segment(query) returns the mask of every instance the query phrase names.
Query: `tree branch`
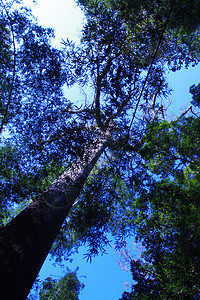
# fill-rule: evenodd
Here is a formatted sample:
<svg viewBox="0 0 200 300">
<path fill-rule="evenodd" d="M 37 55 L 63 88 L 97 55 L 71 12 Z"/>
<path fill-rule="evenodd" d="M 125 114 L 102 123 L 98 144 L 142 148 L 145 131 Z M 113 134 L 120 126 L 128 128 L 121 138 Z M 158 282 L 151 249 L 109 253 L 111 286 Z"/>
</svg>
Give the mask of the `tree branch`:
<svg viewBox="0 0 200 300">
<path fill-rule="evenodd" d="M 97 75 L 96 88 L 95 97 L 94 97 L 96 120 L 99 127 L 101 125 L 100 122 L 101 115 L 100 110 L 100 103 L 101 85 L 102 81 L 104 77 L 105 77 L 109 70 L 112 64 L 112 59 L 113 58 L 109 57 L 107 62 L 103 70 L 100 75 L 99 68 L 100 70 L 99 61 L 97 57 Z"/>
<path fill-rule="evenodd" d="M 155 52 L 150 65 L 148 72 L 143 85 L 139 98 L 136 104 L 136 105 L 131 122 L 129 127 L 128 134 L 129 135 L 133 122 L 135 118 L 136 113 L 144 91 L 146 84 L 155 60 L 159 49 L 162 41 L 163 39 L 164 34 L 167 27 L 167 25 L 169 21 L 173 8 L 175 4 L 176 0 L 174 0 L 172 3 L 163 29 L 157 45 Z"/>
<path fill-rule="evenodd" d="M 80 107 L 79 109 L 75 110 L 70 109 L 70 108 L 65 111 L 68 112 L 71 114 L 76 114 L 83 113 L 90 109 L 90 108 L 93 104 L 92 102 L 92 104 L 86 107 L 82 108 Z"/>
<path fill-rule="evenodd" d="M 96 90 L 94 100 L 96 115 L 96 117 L 99 123 L 100 120 L 100 99 L 101 85 L 101 81 L 102 79 L 100 75 L 99 68 L 99 60 L 97 57 L 97 75 L 96 86 Z"/>
<path fill-rule="evenodd" d="M 188 107 L 176 120 L 169 122 L 171 123 L 179 121 L 190 109 L 192 112 L 192 105 Z"/>
<path fill-rule="evenodd" d="M 193 115 L 194 115 L 198 118 L 199 117 L 193 110 L 191 106 L 191 111 Z"/>
</svg>

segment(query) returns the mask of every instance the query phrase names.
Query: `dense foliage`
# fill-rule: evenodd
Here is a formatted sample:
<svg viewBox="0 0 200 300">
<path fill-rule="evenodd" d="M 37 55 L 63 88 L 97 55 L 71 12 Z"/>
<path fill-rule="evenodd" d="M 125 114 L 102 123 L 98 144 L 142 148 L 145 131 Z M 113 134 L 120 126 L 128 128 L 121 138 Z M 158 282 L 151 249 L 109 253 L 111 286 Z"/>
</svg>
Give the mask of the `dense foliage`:
<svg viewBox="0 0 200 300">
<path fill-rule="evenodd" d="M 141 150 L 141 154 L 145 159 L 148 167 L 156 176 L 149 189 L 139 195 L 134 203 L 133 208 L 133 213 L 137 216 L 134 225 L 136 228 L 136 240 L 140 241 L 144 248 L 141 259 L 136 261 L 131 261 L 131 272 L 136 283 L 133 287 L 132 293 L 124 293 L 123 299 L 158 299 L 198 299 L 200 286 L 199 279 L 199 273 L 200 253 L 199 249 L 200 227 L 199 218 L 200 214 L 199 207 L 199 169 L 200 165 L 199 156 L 200 152 L 199 143 L 199 119 L 189 118 L 181 118 L 183 119 L 170 123 L 152 124 L 147 134 L 145 143 Z"/>
<path fill-rule="evenodd" d="M 61 101 L 61 88 L 64 84 L 64 71 L 61 70 L 61 62 L 62 60 L 60 51 L 52 48 L 50 44 L 50 39 L 53 35 L 53 31 L 49 29 L 45 29 L 35 23 L 29 11 L 25 9 L 13 10 L 8 3 L 5 7 L 2 3 L 1 18 L 5 32 L 5 42 L 9 43 L 9 47 L 4 47 L 0 54 L 1 60 L 6 63 L 1 65 L 4 69 L 1 75 L 1 133 L 1 168 L 2 172 L 1 176 L 1 200 L 3 205 L 7 203 L 11 200 L 17 202 L 30 197 L 45 187 L 44 176 L 52 177 L 49 171 L 53 154 L 55 157 L 55 152 L 50 154 L 49 161 L 45 149 L 38 159 L 38 154 L 42 150 L 39 144 L 34 145 L 32 133 L 38 141 L 42 138 L 37 128 L 42 127 L 43 119 L 47 121 L 45 127 L 48 135 L 48 120 L 54 119 L 56 121 L 56 116 L 57 112 L 54 108 L 55 103 Z M 52 171 L 57 168 L 54 160 L 54 165 Z M 54 122 L 54 126 L 58 126 L 58 123 Z"/>
</svg>

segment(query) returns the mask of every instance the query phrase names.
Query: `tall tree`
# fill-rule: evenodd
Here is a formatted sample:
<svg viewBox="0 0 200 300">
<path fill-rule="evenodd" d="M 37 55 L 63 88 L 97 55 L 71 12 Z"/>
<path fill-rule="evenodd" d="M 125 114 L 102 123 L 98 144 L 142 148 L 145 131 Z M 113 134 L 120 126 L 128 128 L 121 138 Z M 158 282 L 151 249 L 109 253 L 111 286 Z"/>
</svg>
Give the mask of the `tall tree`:
<svg viewBox="0 0 200 300">
<path fill-rule="evenodd" d="M 10 172 L 5 172 L 2 177 L 5 202 L 10 200 L 5 186 L 14 184 L 17 189 L 12 189 L 11 196 L 17 201 L 22 198 L 34 200 L 29 206 L 0 231 L 1 279 L 0 295 L 4 299 L 12 299 L 14 290 L 17 299 L 25 299 L 64 221 L 72 207 L 89 175 L 101 156 L 104 163 L 108 160 L 116 161 L 118 173 L 123 177 L 125 168 L 129 167 L 131 173 L 133 169 L 133 164 L 137 164 L 137 147 L 141 142 L 148 121 L 157 119 L 164 114 L 162 100 L 169 92 L 165 77 L 167 65 L 175 70 L 183 65 L 196 64 L 199 60 L 199 54 L 197 50 L 197 25 L 190 32 L 190 36 L 181 33 L 177 25 L 166 27 L 173 16 L 174 3 L 168 2 L 167 12 L 159 26 L 156 18 L 157 8 L 150 13 L 141 5 L 139 9 L 133 8 L 137 17 L 137 23 L 129 25 L 126 21 L 126 15 L 122 16 L 121 12 L 107 6 L 107 2 L 95 1 L 89 9 L 85 6 L 87 21 L 83 30 L 81 45 L 77 47 L 68 41 L 64 42 L 64 48 L 61 52 L 50 45 L 51 30 L 44 29 L 33 22 L 29 13 L 16 11 L 12 7 L 3 5 L 2 15 L 13 38 L 10 68 L 3 78 L 9 81 L 12 78 L 7 95 L 2 94 L 3 104 L 1 128 L 11 129 L 11 136 L 8 140 L 11 148 L 5 148 L 4 157 L 11 153 L 18 154 L 17 163 Z M 67 99 L 64 93 L 64 87 L 79 84 L 83 89 L 92 85 L 94 96 L 82 108 L 76 109 L 73 103 Z M 120 202 L 119 195 L 113 194 L 103 210 L 104 205 L 100 205 L 101 209 L 95 215 L 100 227 L 104 224 L 100 215 L 102 211 L 109 216 L 110 211 L 109 207 L 124 205 Z M 90 220 L 90 202 L 83 201 L 87 212 Z M 109 150 L 108 157 L 102 155 L 107 147 Z M 78 211 L 79 221 L 83 220 L 81 210 Z M 6 143 L 4 135 L 2 136 L 2 142 Z M 91 229 L 94 220 L 89 221 Z M 28 182 L 24 189 L 23 182 Z M 100 183 L 97 189 L 102 189 Z M 117 179 L 113 174 L 112 180 Z M 88 195 L 93 191 L 89 189 Z M 105 173 L 100 172 L 99 176 Z M 187 42 L 192 39 L 192 43 Z"/>
</svg>

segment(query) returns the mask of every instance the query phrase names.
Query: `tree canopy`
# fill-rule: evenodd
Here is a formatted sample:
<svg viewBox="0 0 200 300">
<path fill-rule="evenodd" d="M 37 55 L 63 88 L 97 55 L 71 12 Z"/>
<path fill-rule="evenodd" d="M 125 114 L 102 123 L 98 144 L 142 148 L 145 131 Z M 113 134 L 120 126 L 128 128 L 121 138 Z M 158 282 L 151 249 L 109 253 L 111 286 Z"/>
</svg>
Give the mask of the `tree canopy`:
<svg viewBox="0 0 200 300">
<path fill-rule="evenodd" d="M 116 241 L 116 247 L 122 247 L 126 237 L 135 233 L 144 246 L 143 260 L 131 261 L 131 270 L 136 283 L 131 294 L 125 293 L 122 299 L 151 299 L 155 294 L 162 299 L 182 299 L 199 296 L 198 270 L 199 258 L 199 208 L 198 204 L 199 168 L 199 118 L 192 108 L 188 109 L 189 117 L 185 113 L 174 121 L 165 120 L 165 101 L 170 93 L 167 78 L 167 71 L 178 71 L 181 67 L 196 66 L 199 61 L 199 1 L 142 1 L 80 0 L 79 3 L 84 10 L 86 19 L 79 46 L 68 40 L 63 41 L 61 49 L 52 48 L 51 41 L 53 30 L 40 27 L 29 11 L 20 4 L 17 8 L 8 1 L 1 2 L 0 45 L 0 78 L 1 148 L 0 152 L 1 178 L 1 201 L 0 220 L 3 228 L 10 218 L 10 207 L 15 203 L 39 203 L 44 207 L 62 208 L 63 199 L 58 201 L 57 188 L 65 174 L 69 174 L 61 190 L 66 192 L 70 183 L 79 169 L 84 168 L 85 176 L 83 189 L 76 191 L 79 200 L 74 204 L 70 203 L 70 210 L 52 248 L 58 260 L 68 255 L 81 244 L 87 244 L 89 259 L 108 245 L 107 232 L 111 233 Z M 77 107 L 76 99 L 68 99 L 68 89 L 74 86 L 79 86 L 89 94 Z M 199 107 L 199 85 L 190 87 L 194 105 Z M 84 165 L 96 151 L 100 154 L 92 160 L 94 165 Z M 46 196 L 53 190 L 50 201 Z M 192 254 L 188 258 L 188 248 Z M 95 163 L 100 156 L 99 163 Z"/>
</svg>

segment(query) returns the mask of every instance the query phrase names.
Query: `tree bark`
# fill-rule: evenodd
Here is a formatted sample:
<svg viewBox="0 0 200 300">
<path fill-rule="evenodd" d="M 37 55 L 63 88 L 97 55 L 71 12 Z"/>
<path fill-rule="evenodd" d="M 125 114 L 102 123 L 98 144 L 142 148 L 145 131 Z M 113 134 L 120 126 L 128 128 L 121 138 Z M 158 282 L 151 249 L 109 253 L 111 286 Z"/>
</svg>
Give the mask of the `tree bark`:
<svg viewBox="0 0 200 300">
<path fill-rule="evenodd" d="M 79 194 L 87 178 L 106 146 L 110 135 L 110 129 L 105 132 L 101 132 L 99 137 L 85 152 L 82 159 L 78 158 L 76 162 L 71 165 L 62 175 L 51 184 L 49 188 L 45 191 L 31 204 L 7 225 L 1 229 L 0 234 L 0 299 L 5 300 L 22 300 L 26 298 L 36 278 L 65 219 L 69 211 Z"/>
</svg>

